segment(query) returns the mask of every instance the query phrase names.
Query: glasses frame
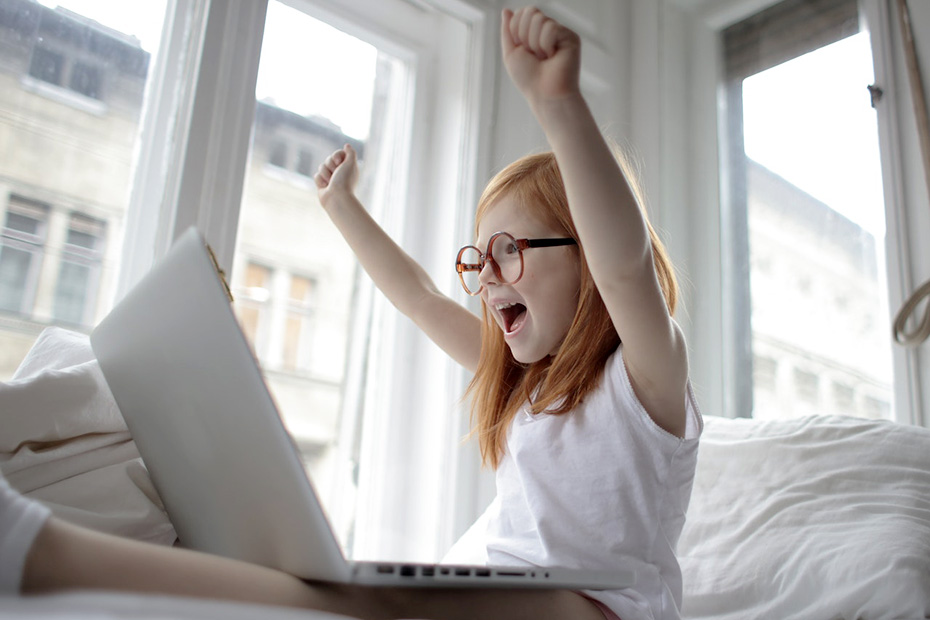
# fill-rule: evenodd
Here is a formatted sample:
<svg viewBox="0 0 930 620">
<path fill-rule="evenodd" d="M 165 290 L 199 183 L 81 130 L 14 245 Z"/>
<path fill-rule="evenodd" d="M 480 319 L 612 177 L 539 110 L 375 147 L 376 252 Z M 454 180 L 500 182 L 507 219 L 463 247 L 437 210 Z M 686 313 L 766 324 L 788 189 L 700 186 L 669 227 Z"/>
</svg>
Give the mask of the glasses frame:
<svg viewBox="0 0 930 620">
<path fill-rule="evenodd" d="M 523 251 L 532 248 L 551 247 L 577 245 L 577 240 L 571 237 L 555 238 L 517 239 L 512 235 L 503 231 L 493 233 L 488 242 L 486 252 L 482 253 L 479 247 L 472 245 L 463 246 L 458 252 L 455 267 L 464 290 L 469 296 L 477 296 L 484 289 L 484 285 L 480 284 L 477 291 L 471 292 L 465 281 L 465 273 L 474 271 L 480 274 L 486 264 L 490 262 L 495 275 L 501 284 L 511 285 L 517 282 L 522 278 L 524 271 Z M 519 274 L 513 281 L 505 281 L 499 265 L 490 254 L 491 247 L 496 240 L 502 236 L 507 238 L 514 244 L 518 251 L 520 259 L 520 269 Z M 479 263 L 462 263 L 462 254 L 469 249 L 476 251 L 479 257 Z"/>
</svg>

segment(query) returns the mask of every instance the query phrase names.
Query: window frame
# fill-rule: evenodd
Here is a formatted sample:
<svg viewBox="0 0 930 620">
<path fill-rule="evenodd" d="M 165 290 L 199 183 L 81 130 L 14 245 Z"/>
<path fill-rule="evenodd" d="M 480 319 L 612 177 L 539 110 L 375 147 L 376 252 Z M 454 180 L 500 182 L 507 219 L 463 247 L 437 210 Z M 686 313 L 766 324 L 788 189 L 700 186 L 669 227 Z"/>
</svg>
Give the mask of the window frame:
<svg viewBox="0 0 930 620">
<path fill-rule="evenodd" d="M 774 4 L 777 0 L 728 0 L 712 6 L 693 7 L 683 0 L 673 0 L 672 6 L 657 10 L 663 25 L 658 44 L 662 55 L 660 85 L 681 83 L 688 92 L 685 108 L 661 103 L 662 89 L 656 87 L 654 121 L 666 129 L 659 138 L 668 149 L 688 153 L 688 161 L 669 157 L 658 163 L 664 177 L 683 183 L 670 191 L 670 184 L 646 189 L 666 196 L 671 195 L 688 205 L 688 213 L 661 217 L 657 223 L 677 240 L 671 249 L 675 263 L 688 265 L 684 304 L 690 313 L 680 318 L 692 349 L 692 375 L 705 412 L 734 418 L 743 415 L 744 403 L 731 378 L 740 374 L 740 360 L 746 360 L 744 342 L 732 335 L 731 326 L 739 319 L 741 299 L 733 293 L 733 248 L 739 245 L 727 223 L 731 188 L 729 174 L 732 151 L 728 144 L 728 109 L 721 32 L 728 26 Z M 871 37 L 876 82 L 885 93 L 877 108 L 886 216 L 886 263 L 889 303 L 893 314 L 914 287 L 913 273 L 927 262 L 919 239 L 926 239 L 930 228 L 924 200 L 916 200 L 914 183 L 923 184 L 922 174 L 908 169 L 913 139 L 904 137 L 912 133 L 907 89 L 898 86 L 896 68 L 899 40 L 890 4 L 884 0 L 859 0 L 859 13 Z M 930 384 L 930 365 L 917 349 L 893 346 L 895 417 L 899 423 L 930 425 L 930 392 L 921 387 Z"/>
<path fill-rule="evenodd" d="M 168 136 L 169 140 L 144 140 L 135 173 L 116 297 L 123 297 L 188 226 L 197 225 L 212 246 L 221 268 L 231 272 L 255 103 L 254 96 L 267 2 L 219 3 L 202 0 L 176 0 L 169 5 L 158 58 L 149 83 L 148 108 L 142 119 L 142 135 Z M 380 368 L 391 369 L 381 380 L 387 388 L 388 415 L 376 416 L 371 398 L 361 404 L 348 397 L 345 407 L 364 406 L 363 423 L 373 425 L 363 433 L 361 450 L 371 477 L 361 481 L 360 496 L 370 497 L 357 512 L 370 522 L 402 530 L 398 540 L 364 544 L 364 554 L 433 560 L 448 548 L 483 506 L 474 479 L 478 474 L 476 446 L 462 442 L 468 415 L 457 414 L 468 375 L 395 312 L 386 301 L 368 291 L 380 333 L 387 334 L 378 352 Z M 496 22 L 496 10 L 465 0 L 438 0 L 422 6 L 406 3 L 410 11 L 431 10 L 460 19 L 467 25 L 465 58 L 440 58 L 405 33 L 405 26 L 378 0 L 347 5 L 336 0 L 285 0 L 289 4 L 349 32 L 358 27 L 383 38 L 382 43 L 411 51 L 420 71 L 438 77 L 441 63 L 458 62 L 451 74 L 465 75 L 467 101 L 444 109 L 465 111 L 455 130 L 463 135 L 454 155 L 442 154 L 439 175 L 433 155 L 442 133 L 444 90 L 437 79 L 419 82 L 413 104 L 420 118 L 430 119 L 413 135 L 410 186 L 417 188 L 414 210 L 384 223 L 389 232 L 430 270 L 441 289 L 461 300 L 451 263 L 461 239 L 471 237 L 473 206 L 488 171 L 481 166 L 490 140 L 490 123 L 498 69 L 485 52 L 496 41 L 486 24 Z M 399 437 L 396 430 L 412 424 L 392 417 L 401 409 L 422 429 Z M 406 479 L 402 493 L 383 491 L 384 480 Z M 379 447 L 373 438 L 387 428 L 398 442 Z M 430 504 L 417 521 L 409 519 L 408 506 Z M 343 427 L 342 434 L 351 443 L 360 429 Z M 441 210 L 432 205 L 453 202 L 466 208 Z M 403 243 L 411 238 L 428 240 L 419 248 Z M 436 412 L 437 403 L 449 405 L 449 411 Z M 421 437 L 431 434 L 437 441 L 424 442 Z M 461 182 L 443 184 L 450 177 Z"/>
</svg>

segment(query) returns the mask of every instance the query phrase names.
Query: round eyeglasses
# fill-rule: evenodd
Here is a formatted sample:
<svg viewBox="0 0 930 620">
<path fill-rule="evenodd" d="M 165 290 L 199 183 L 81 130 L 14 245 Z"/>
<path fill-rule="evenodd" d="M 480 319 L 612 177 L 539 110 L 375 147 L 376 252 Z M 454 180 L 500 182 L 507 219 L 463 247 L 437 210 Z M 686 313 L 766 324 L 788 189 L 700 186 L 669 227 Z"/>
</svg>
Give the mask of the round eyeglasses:
<svg viewBox="0 0 930 620">
<path fill-rule="evenodd" d="M 478 295 L 483 287 L 480 281 L 480 274 L 489 260 L 498 282 L 505 285 L 514 284 L 522 278 L 524 266 L 522 251 L 529 248 L 564 246 L 578 244 L 574 238 L 516 239 L 507 232 L 496 232 L 490 237 L 486 253 L 482 253 L 478 247 L 470 245 L 459 249 L 455 267 L 465 291 L 472 296 Z"/>
</svg>

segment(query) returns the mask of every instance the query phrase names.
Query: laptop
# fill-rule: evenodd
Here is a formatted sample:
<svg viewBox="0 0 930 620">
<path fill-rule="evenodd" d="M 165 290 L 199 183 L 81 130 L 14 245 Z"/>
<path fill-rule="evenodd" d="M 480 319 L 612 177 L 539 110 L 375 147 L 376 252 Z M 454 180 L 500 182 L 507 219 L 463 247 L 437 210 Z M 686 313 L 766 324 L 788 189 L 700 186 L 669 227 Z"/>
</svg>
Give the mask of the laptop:
<svg viewBox="0 0 930 620">
<path fill-rule="evenodd" d="M 613 573 L 557 568 L 430 565 L 425 564 L 349 561 L 342 550 L 292 440 L 284 426 L 252 350 L 233 313 L 229 290 L 201 233 L 192 227 L 92 332 L 90 344 L 183 546 L 275 568 L 307 580 L 389 586 L 488 587 L 529 587 L 583 589 L 617 589 L 633 584 L 633 571 L 621 569 Z"/>
</svg>

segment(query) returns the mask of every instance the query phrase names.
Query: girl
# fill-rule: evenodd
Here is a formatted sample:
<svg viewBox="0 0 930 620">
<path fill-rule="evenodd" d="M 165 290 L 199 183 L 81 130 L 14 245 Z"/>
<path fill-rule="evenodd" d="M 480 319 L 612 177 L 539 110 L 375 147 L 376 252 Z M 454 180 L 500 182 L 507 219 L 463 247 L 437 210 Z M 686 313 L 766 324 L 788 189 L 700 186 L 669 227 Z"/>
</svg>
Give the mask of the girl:
<svg viewBox="0 0 930 620">
<path fill-rule="evenodd" d="M 670 316 L 675 306 L 675 282 L 662 247 L 644 218 L 636 195 L 604 141 L 579 90 L 580 43 L 576 34 L 532 8 L 503 12 L 502 41 L 505 66 L 544 130 L 554 153 L 523 158 L 493 179 L 478 205 L 476 245 L 461 249 L 456 265 L 467 291 L 482 298 L 483 320 L 438 292 L 424 271 L 384 234 L 352 194 L 358 175 L 354 151 L 348 146 L 325 161 L 316 178 L 321 202 L 380 289 L 452 357 L 476 374 L 471 386 L 483 459 L 497 469 L 498 497 L 489 509 L 485 548 L 491 565 L 558 565 L 591 569 L 635 568 L 638 580 L 632 589 L 605 592 L 397 589 L 306 583 L 274 570 L 181 549 L 166 548 L 91 532 L 50 517 L 47 510 L 13 492 L 0 476 L 0 591 L 44 592 L 72 588 L 107 588 L 301 606 L 366 618 L 634 620 L 638 618 L 679 618 L 682 579 L 674 552 L 689 499 L 701 420 L 689 386 L 686 350 L 680 329 Z"/>
<path fill-rule="evenodd" d="M 424 270 L 387 237 L 352 194 L 358 175 L 355 152 L 348 146 L 330 156 L 315 176 L 321 203 L 378 287 L 446 352 L 475 375 L 470 387 L 483 461 L 496 468 L 497 498 L 489 509 L 485 544 L 489 563 L 610 569 L 617 565 L 635 567 L 638 581 L 632 590 L 585 593 L 611 618 L 678 618 L 681 601 L 681 573 L 674 553 L 689 500 L 702 421 L 689 386 L 686 342 L 672 316 L 676 301 L 676 282 L 663 247 L 644 216 L 638 196 L 599 131 L 579 88 L 580 42 L 576 34 L 534 8 L 503 12 L 502 44 L 505 67 L 543 129 L 553 152 L 523 158 L 496 175 L 477 206 L 476 244 L 461 249 L 455 266 L 468 293 L 482 298 L 482 320 L 439 292 Z"/>
</svg>

